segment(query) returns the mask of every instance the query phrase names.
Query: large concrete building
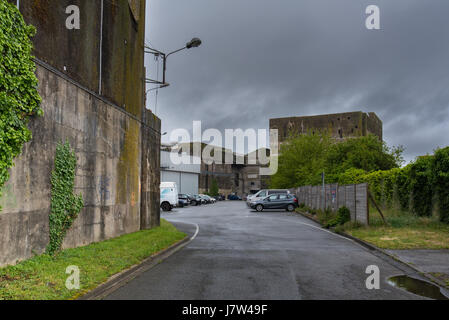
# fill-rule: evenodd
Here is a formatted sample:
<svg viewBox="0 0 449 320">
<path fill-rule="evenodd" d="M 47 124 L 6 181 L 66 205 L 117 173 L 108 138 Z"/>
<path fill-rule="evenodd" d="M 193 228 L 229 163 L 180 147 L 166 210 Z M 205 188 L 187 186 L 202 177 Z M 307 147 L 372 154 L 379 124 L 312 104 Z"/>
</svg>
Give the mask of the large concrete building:
<svg viewBox="0 0 449 320">
<path fill-rule="evenodd" d="M 178 187 L 178 192 L 181 194 L 188 194 L 195 195 L 199 194 L 199 183 L 201 171 L 201 165 L 197 163 L 201 160 L 196 158 L 192 156 L 188 156 L 188 163 L 184 163 L 176 164 L 171 160 L 171 152 L 167 151 L 161 151 L 161 182 L 176 182 Z"/>
<path fill-rule="evenodd" d="M 83 195 L 85 206 L 65 238 L 63 248 L 80 246 L 159 225 L 160 145 L 160 120 L 152 113 L 145 109 L 145 76 L 144 59 L 145 19 L 145 0 L 60 0 L 56 1 L 42 0 L 9 1 L 20 6 L 20 10 L 26 22 L 35 26 L 38 32 L 33 40 L 37 75 L 44 116 L 31 119 L 30 126 L 34 138 L 24 146 L 22 154 L 17 158 L 0 200 L 0 265 L 10 264 L 43 252 L 49 241 L 49 219 L 51 195 L 51 173 L 54 166 L 55 149 L 58 143 L 68 140 L 75 151 L 78 162 L 75 181 L 75 193 Z M 80 8 L 81 26 L 79 30 L 66 28 L 66 9 L 71 4 Z"/>
<path fill-rule="evenodd" d="M 279 129 L 279 141 L 281 143 L 287 139 L 291 133 L 296 134 L 306 134 L 318 131 L 329 131 L 334 139 L 344 139 L 353 137 L 364 136 L 372 134 L 383 140 L 383 126 L 382 122 L 374 112 L 366 113 L 359 111 L 357 112 L 352 112 L 300 117 L 294 117 L 270 119 L 270 129 Z"/>
<path fill-rule="evenodd" d="M 261 164 L 249 164 L 248 159 L 249 155 L 243 155 L 243 164 L 238 164 L 237 158 L 237 154 L 229 150 L 218 147 L 214 147 L 222 153 L 222 161 L 218 163 L 209 159 L 200 158 L 201 162 L 199 174 L 198 189 L 199 193 L 208 193 L 214 181 L 216 181 L 219 189 L 219 193 L 226 196 L 230 194 L 236 194 L 242 197 L 260 190 L 267 187 L 267 177 L 259 176 Z M 165 180 L 169 178 L 175 182 L 179 181 L 179 176 L 171 172 L 164 173 L 167 171 L 172 171 L 180 173 L 192 172 L 197 170 L 196 166 L 176 165 L 172 164 L 168 159 L 169 152 L 188 152 L 193 155 L 193 143 L 188 144 L 176 144 L 168 145 L 163 148 L 163 153 L 168 153 L 162 157 L 162 176 Z M 233 163 L 225 163 L 226 155 L 230 155 L 233 159 Z M 208 145 L 203 143 L 197 148 L 203 150 Z M 263 150 L 268 156 L 270 151 L 267 148 Z M 172 170 L 166 169 L 171 167 Z"/>
<path fill-rule="evenodd" d="M 267 177 L 260 175 L 260 170 L 262 166 L 258 163 L 254 164 L 249 164 L 248 155 L 244 155 L 244 164 L 237 164 L 235 153 L 234 155 L 234 163 L 230 164 L 216 164 L 218 163 L 207 164 L 203 162 L 201 167 L 200 184 L 200 191 L 204 193 L 209 190 L 214 180 L 217 182 L 220 193 L 225 195 L 234 194 L 244 197 L 260 190 L 268 187 L 268 182 Z M 264 150 L 268 155 L 270 150 Z"/>
</svg>

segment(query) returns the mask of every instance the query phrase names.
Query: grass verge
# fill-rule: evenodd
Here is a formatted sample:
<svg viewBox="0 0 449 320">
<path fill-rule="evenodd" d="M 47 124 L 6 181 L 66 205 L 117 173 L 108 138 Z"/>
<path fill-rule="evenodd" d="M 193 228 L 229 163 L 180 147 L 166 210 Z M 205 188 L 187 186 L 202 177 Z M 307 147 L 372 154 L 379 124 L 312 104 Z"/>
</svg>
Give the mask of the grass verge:
<svg viewBox="0 0 449 320">
<path fill-rule="evenodd" d="M 384 225 L 377 210 L 370 209 L 370 226 L 363 226 L 351 224 L 347 224 L 339 228 L 338 231 L 343 231 L 355 237 L 365 241 L 371 243 L 380 248 L 387 249 L 449 249 L 449 225 L 443 223 L 439 221 L 438 217 L 422 218 L 407 212 L 402 212 L 398 210 L 390 209 L 383 211 L 388 225 Z"/>
<path fill-rule="evenodd" d="M 125 235 L 117 238 L 79 248 L 64 250 L 54 257 L 44 254 L 30 259 L 13 266 L 0 269 L 0 300 L 60 300 L 73 299 L 88 292 L 104 282 L 113 275 L 141 262 L 152 255 L 164 249 L 185 238 L 185 234 L 179 231 L 172 225 L 165 220 L 161 220 L 161 226 L 151 230 L 147 230 Z M 65 285 L 66 279 L 70 276 L 65 273 L 68 266 L 77 266 L 80 271 L 80 290 L 68 290 Z"/>
<path fill-rule="evenodd" d="M 377 210 L 370 208 L 370 226 L 364 226 L 359 223 L 351 222 L 336 227 L 334 231 L 343 232 L 370 243 L 380 248 L 385 249 L 449 249 L 449 225 L 439 221 L 438 217 L 428 217 L 430 218 L 419 217 L 408 212 L 392 209 L 387 209 L 383 211 L 388 225 L 384 224 Z M 328 211 L 316 210 L 300 207 L 297 211 L 307 215 L 316 221 L 324 225 L 328 224 L 331 220 L 335 218 L 335 213 Z"/>
</svg>

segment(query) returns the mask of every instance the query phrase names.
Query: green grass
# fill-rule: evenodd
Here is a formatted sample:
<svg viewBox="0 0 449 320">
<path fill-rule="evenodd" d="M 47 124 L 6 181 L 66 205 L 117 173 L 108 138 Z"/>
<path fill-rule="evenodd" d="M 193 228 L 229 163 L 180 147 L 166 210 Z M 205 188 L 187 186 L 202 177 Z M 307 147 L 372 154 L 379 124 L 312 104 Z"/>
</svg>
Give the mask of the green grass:
<svg viewBox="0 0 449 320">
<path fill-rule="evenodd" d="M 180 232 L 171 224 L 162 219 L 161 227 L 126 235 L 113 239 L 79 248 L 64 250 L 54 257 L 45 254 L 32 258 L 17 265 L 0 269 L 0 300 L 63 300 L 76 298 L 93 289 L 115 274 L 141 262 L 152 255 L 185 238 L 185 234 Z M 80 270 L 80 290 L 68 290 L 65 286 L 66 279 L 70 276 L 65 273 L 67 266 L 77 266 Z"/>
<path fill-rule="evenodd" d="M 419 217 L 410 213 L 392 209 L 388 209 L 383 211 L 388 225 L 384 224 L 377 210 L 371 208 L 370 213 L 370 226 L 361 226 L 348 224 L 340 228 L 339 231 L 343 231 L 353 236 L 373 244 L 380 248 L 387 249 L 449 249 L 449 225 L 440 222 L 437 217 L 428 217 L 430 218 Z"/>
</svg>

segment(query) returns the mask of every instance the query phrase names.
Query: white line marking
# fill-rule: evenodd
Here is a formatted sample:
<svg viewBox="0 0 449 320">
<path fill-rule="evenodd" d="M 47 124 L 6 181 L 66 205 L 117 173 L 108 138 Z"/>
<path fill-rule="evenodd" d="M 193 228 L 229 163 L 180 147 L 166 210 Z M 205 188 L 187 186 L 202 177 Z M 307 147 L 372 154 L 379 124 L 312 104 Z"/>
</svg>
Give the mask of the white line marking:
<svg viewBox="0 0 449 320">
<path fill-rule="evenodd" d="M 338 234 L 322 228 L 323 227 L 318 227 L 310 224 L 298 221 L 291 221 L 292 222 L 299 224 L 305 225 L 316 229 L 330 234 L 332 235 L 351 242 L 359 246 L 364 248 L 363 246 L 353 240 L 342 236 Z M 264 216 L 260 216 L 263 218 L 268 218 L 277 220 L 285 222 L 288 222 L 282 219 Z"/>
<path fill-rule="evenodd" d="M 193 241 L 193 240 L 198 236 L 200 229 L 199 225 L 195 223 L 191 223 L 182 221 L 171 220 L 167 220 L 170 222 L 175 223 L 181 223 L 190 225 L 194 225 L 196 227 L 196 231 L 194 235 L 190 238 L 189 242 Z"/>
<path fill-rule="evenodd" d="M 197 224 L 195 224 L 196 228 L 196 231 L 194 235 L 190 240 L 191 241 L 192 241 L 196 238 L 199 233 L 199 225 Z"/>
</svg>

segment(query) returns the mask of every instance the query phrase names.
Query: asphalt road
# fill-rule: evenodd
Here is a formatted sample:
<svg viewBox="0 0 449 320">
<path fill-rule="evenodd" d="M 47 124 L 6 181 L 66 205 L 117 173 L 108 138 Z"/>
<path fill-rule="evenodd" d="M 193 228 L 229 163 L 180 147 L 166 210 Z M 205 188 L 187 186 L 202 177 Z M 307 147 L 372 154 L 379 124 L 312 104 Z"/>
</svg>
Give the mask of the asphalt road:
<svg viewBox="0 0 449 320">
<path fill-rule="evenodd" d="M 392 276 L 406 274 L 418 277 L 411 269 L 367 249 L 354 242 L 323 229 L 313 222 L 301 216 L 283 211 L 264 212 L 260 214 L 248 209 L 244 202 L 233 202 L 225 201 L 213 205 L 176 209 L 173 213 L 163 214 L 163 218 L 173 222 L 180 229 L 192 236 L 197 235 L 190 244 L 150 270 L 142 274 L 110 295 L 106 299 L 163 299 L 171 300 L 184 299 L 188 300 L 207 299 L 228 300 L 251 299 L 260 300 L 335 299 L 422 299 L 420 297 L 389 285 L 386 280 Z M 381 286 L 380 290 L 368 290 L 365 283 L 368 276 L 365 272 L 369 265 L 376 265 L 380 268 Z"/>
</svg>

